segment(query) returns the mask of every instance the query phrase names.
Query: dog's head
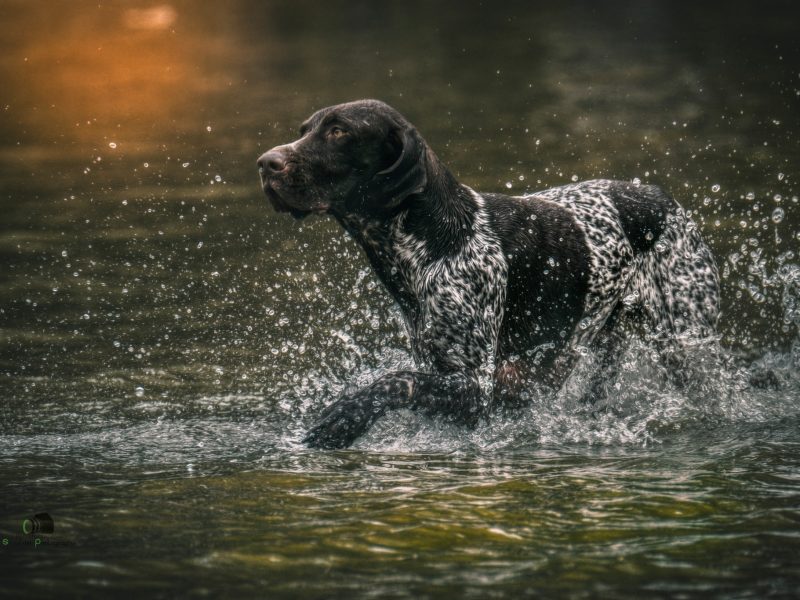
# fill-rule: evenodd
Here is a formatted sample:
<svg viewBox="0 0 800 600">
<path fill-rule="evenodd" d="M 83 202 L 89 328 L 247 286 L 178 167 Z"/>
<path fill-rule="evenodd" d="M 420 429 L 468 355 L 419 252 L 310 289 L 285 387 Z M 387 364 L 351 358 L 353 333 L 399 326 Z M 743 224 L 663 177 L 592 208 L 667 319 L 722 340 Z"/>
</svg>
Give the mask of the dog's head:
<svg viewBox="0 0 800 600">
<path fill-rule="evenodd" d="M 427 184 L 426 167 L 426 145 L 412 125 L 394 109 L 382 102 L 374 100 L 362 100 L 320 109 L 301 125 L 299 140 L 269 150 L 258 159 L 258 166 L 264 190 L 276 210 L 289 212 L 298 219 L 312 213 L 378 215 L 390 212 L 400 205 L 407 196 L 423 191 Z"/>
</svg>

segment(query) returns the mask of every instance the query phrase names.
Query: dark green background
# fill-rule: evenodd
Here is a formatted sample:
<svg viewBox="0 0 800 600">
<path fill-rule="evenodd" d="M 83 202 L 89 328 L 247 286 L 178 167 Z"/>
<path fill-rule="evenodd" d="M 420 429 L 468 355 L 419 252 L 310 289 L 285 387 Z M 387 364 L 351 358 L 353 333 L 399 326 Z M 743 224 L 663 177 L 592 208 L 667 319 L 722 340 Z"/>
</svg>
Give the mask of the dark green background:
<svg viewBox="0 0 800 600">
<path fill-rule="evenodd" d="M 798 311 L 800 48 L 794 3 L 572 2 L 561 3 L 361 2 L 30 2 L 4 0 L 0 12 L 0 531 L 14 533 L 24 517 L 48 510 L 65 545 L 37 549 L 0 546 L 4 586 L 23 595 L 102 595 L 110 589 L 144 595 L 463 596 L 669 596 L 788 597 L 799 587 Z M 296 443 L 316 413 L 347 386 L 364 384 L 383 371 L 411 364 L 400 319 L 357 248 L 332 221 L 314 217 L 299 224 L 270 210 L 260 191 L 254 161 L 263 150 L 294 138 L 298 124 L 319 107 L 363 97 L 380 97 L 403 112 L 462 181 L 480 190 L 523 193 L 580 179 L 611 177 L 660 184 L 692 211 L 723 272 L 722 340 L 730 356 L 757 358 L 775 369 L 784 385 L 778 393 L 742 390 L 740 374 L 713 363 L 691 396 L 663 388 L 644 352 L 631 352 L 617 410 L 597 419 L 577 413 L 567 397 L 468 435 L 404 413 L 386 420 L 352 452 L 312 453 Z"/>
</svg>

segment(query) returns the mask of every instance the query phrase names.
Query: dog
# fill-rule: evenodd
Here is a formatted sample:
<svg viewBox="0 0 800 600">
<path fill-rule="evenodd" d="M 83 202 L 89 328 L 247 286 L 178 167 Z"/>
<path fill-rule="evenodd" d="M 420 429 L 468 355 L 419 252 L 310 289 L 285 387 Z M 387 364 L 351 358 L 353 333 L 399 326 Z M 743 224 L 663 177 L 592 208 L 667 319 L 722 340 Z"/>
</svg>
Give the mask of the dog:
<svg viewBox="0 0 800 600">
<path fill-rule="evenodd" d="M 714 335 L 719 313 L 719 276 L 713 257 L 692 220 L 674 200 L 657 186 L 601 179 L 571 184 L 521 196 L 477 192 L 458 182 L 409 121 L 389 105 L 377 100 L 361 100 L 320 109 L 301 125 L 297 141 L 268 150 L 257 161 L 262 187 L 274 209 L 301 219 L 313 213 L 332 215 L 363 249 L 376 274 L 401 309 L 419 370 L 393 372 L 329 405 L 302 441 L 314 448 L 346 448 L 387 411 L 406 408 L 472 427 L 493 410 L 524 405 L 536 385 L 559 390 L 586 347 L 596 354 L 599 366 L 588 387 L 587 402 L 603 395 L 604 382 L 614 376 L 620 345 L 630 331 L 638 331 L 652 340 L 668 364 L 679 367 L 682 343 Z"/>
</svg>

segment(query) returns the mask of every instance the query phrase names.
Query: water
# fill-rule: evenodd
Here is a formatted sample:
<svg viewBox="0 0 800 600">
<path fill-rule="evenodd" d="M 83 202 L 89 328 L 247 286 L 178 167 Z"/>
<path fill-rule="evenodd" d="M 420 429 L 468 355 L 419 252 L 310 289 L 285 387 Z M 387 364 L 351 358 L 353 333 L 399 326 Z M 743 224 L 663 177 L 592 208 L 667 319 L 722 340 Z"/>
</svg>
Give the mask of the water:
<svg viewBox="0 0 800 600">
<path fill-rule="evenodd" d="M 380 7 L 371 3 L 278 4 L 237 1 L 218 7 L 178 1 L 160 5 L 85 2 L 7 3 L 2 29 L 0 120 L 0 517 L 3 593 L 20 596 L 129 596 L 478 597 L 792 597 L 800 586 L 800 392 L 799 128 L 800 58 L 791 5 L 739 6 L 726 12 L 665 2 L 609 4 L 602 13 L 588 2 L 532 9 L 523 3 L 493 9 L 422 2 Z M 723 275 L 722 352 L 705 345 L 693 350 L 698 376 L 684 392 L 668 387 L 646 347 L 631 345 L 609 404 L 593 412 L 576 404 L 584 374 L 579 370 L 561 394 L 469 433 L 404 411 L 383 420 L 350 451 L 312 452 L 298 443 L 319 410 L 348 387 L 366 384 L 383 371 L 412 366 L 398 314 L 353 242 L 330 220 L 315 218 L 298 223 L 270 211 L 259 189 L 254 160 L 263 150 L 293 138 L 298 123 L 318 107 L 360 97 L 380 97 L 405 112 L 459 178 L 478 189 L 524 192 L 596 176 L 662 184 L 692 212 L 717 258 Z M 41 511 L 53 516 L 55 533 L 37 538 L 22 536 L 21 521 Z M 780 389 L 754 390 L 746 385 L 752 363 L 775 372 Z"/>
</svg>

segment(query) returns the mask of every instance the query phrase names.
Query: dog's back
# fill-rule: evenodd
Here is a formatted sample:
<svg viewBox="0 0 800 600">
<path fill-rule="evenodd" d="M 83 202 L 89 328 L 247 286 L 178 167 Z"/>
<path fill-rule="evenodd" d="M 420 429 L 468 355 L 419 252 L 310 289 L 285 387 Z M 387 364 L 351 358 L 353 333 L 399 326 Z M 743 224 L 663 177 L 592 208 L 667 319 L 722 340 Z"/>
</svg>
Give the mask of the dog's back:
<svg viewBox="0 0 800 600">
<path fill-rule="evenodd" d="M 594 180 L 551 189 L 529 196 L 530 200 L 544 200 L 561 204 L 571 212 L 577 225 L 584 233 L 592 267 L 585 305 L 585 312 L 581 337 L 586 338 L 592 334 L 593 325 L 601 325 L 621 299 L 624 309 L 642 311 L 652 332 L 665 336 L 688 334 L 705 337 L 714 333 L 719 313 L 719 283 L 718 272 L 712 254 L 700 236 L 695 223 L 688 217 L 678 203 L 657 186 L 607 180 Z"/>
<path fill-rule="evenodd" d="M 502 389 L 509 371 L 521 382 L 501 392 L 511 397 L 526 386 L 523 380 L 549 373 L 548 383 L 558 386 L 574 364 L 576 348 L 589 347 L 599 354 L 600 362 L 610 364 L 629 330 L 645 331 L 675 363 L 676 340 L 682 336 L 703 337 L 713 335 L 719 312 L 719 280 L 716 266 L 694 223 L 671 197 L 655 186 L 608 180 L 594 180 L 557 187 L 521 197 L 486 194 L 487 208 L 509 264 L 505 313 L 498 341 L 499 380 Z M 609 367 L 598 374 L 605 381 L 614 375 Z"/>
</svg>

